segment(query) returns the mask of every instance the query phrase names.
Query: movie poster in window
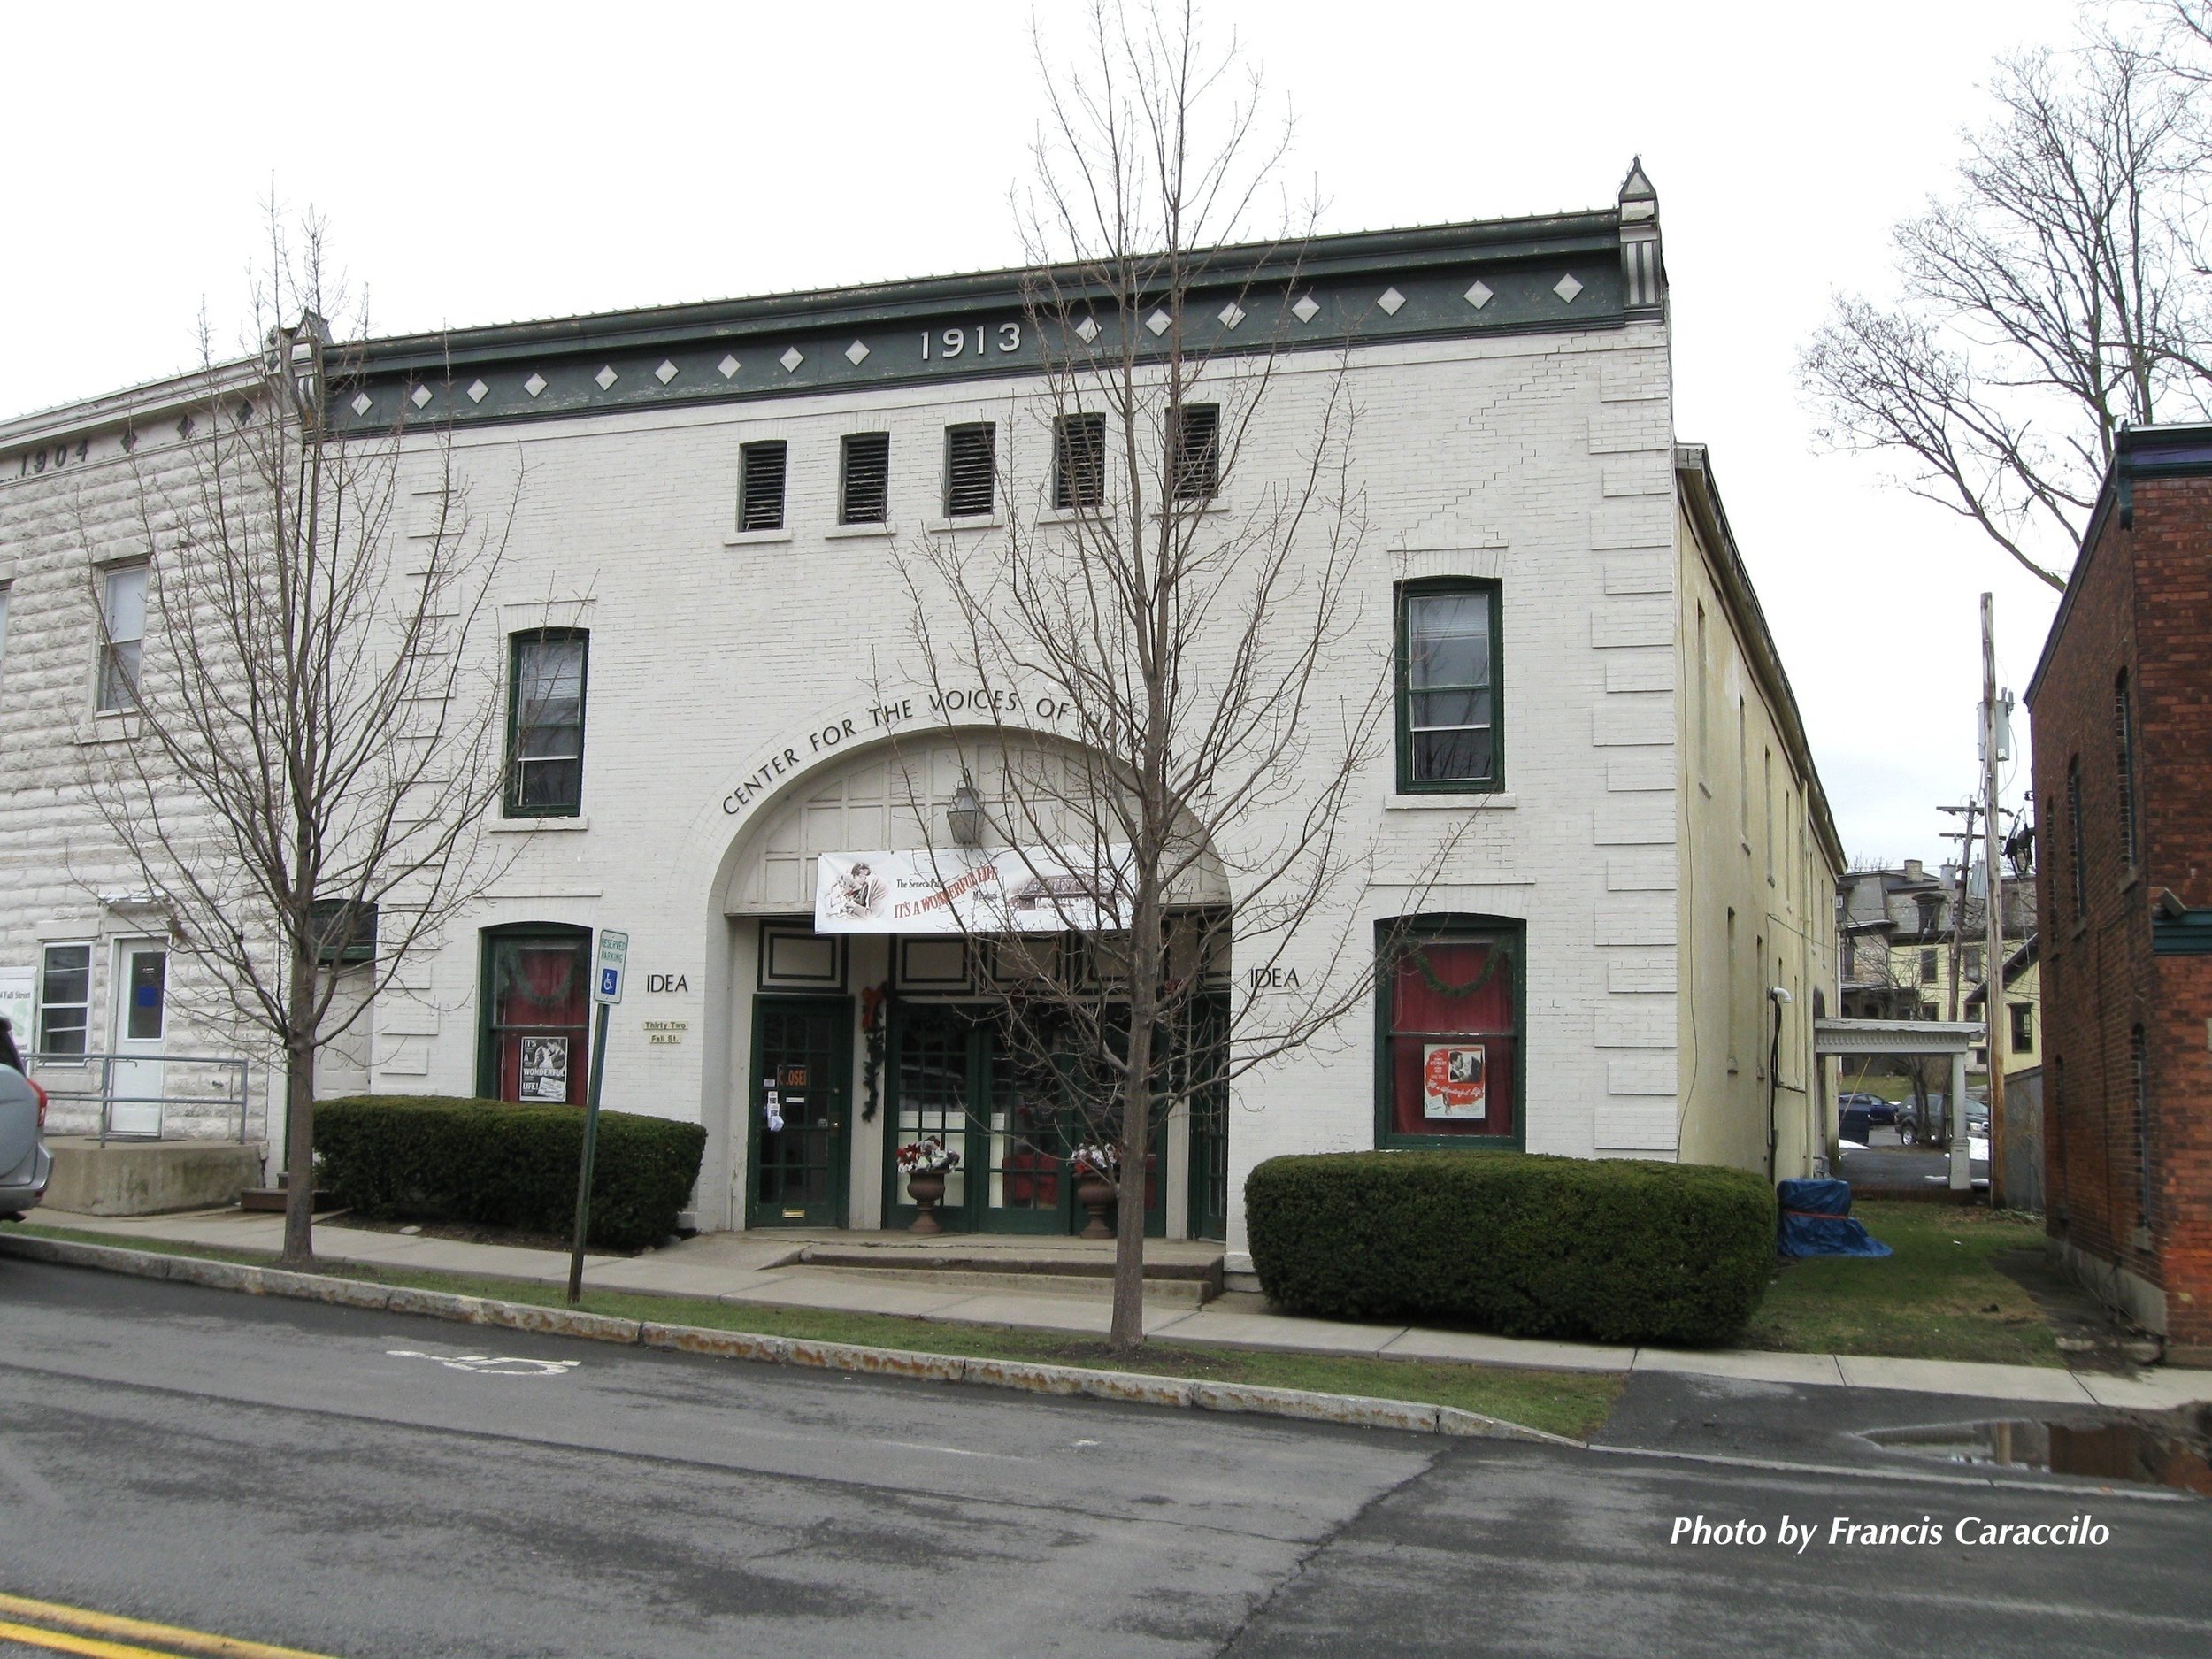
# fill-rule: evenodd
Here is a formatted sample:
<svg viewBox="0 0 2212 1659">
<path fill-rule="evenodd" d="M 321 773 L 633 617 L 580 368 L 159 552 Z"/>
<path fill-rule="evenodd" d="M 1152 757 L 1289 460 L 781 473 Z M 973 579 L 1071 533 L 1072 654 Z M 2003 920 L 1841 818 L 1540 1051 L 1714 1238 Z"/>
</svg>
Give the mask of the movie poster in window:
<svg viewBox="0 0 2212 1659">
<path fill-rule="evenodd" d="M 1424 1118 L 1430 1119 L 1480 1119 L 1487 1116 L 1486 1050 L 1480 1044 L 1444 1042 L 1425 1044 L 1423 1079 Z"/>
<path fill-rule="evenodd" d="M 520 1101 L 564 1103 L 569 1099 L 569 1039 L 565 1035 L 523 1037 L 520 1041 Z"/>
</svg>

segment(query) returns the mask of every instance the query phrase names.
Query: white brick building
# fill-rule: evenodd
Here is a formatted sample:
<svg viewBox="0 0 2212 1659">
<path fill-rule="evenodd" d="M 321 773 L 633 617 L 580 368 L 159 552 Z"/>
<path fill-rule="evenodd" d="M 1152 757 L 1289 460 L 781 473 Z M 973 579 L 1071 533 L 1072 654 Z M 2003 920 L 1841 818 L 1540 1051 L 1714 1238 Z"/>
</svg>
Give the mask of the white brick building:
<svg viewBox="0 0 2212 1659">
<path fill-rule="evenodd" d="M 526 479 L 495 598 L 512 677 L 581 695 L 493 827 L 516 850 L 507 875 L 319 1080 L 323 1092 L 578 1093 L 587 1038 L 573 956 L 588 929 L 626 929 L 632 965 L 608 1054 L 610 1106 L 697 1119 L 710 1131 L 701 1225 L 896 1225 L 910 1213 L 886 1169 L 918 1125 L 965 1121 L 968 1181 L 947 1201 L 957 1225 L 1062 1229 L 1081 1224 L 1048 1141 L 994 1106 L 988 973 L 927 937 L 814 933 L 816 858 L 918 843 L 900 777 L 918 779 L 935 814 L 972 764 L 979 717 L 966 710 L 933 723 L 890 563 L 903 537 L 995 534 L 948 499 L 949 428 L 991 423 L 997 489 L 1048 489 L 1054 450 L 1012 273 L 372 342 L 345 419 L 450 436 L 463 472 L 492 495 Z M 1655 200 L 1635 172 L 1616 208 L 1517 220 L 1320 239 L 1292 283 L 1240 288 L 1281 309 L 1276 384 L 1223 498 L 1232 511 L 1294 453 L 1339 367 L 1362 411 L 1355 459 L 1370 526 L 1358 602 L 1404 677 L 1409 629 L 1448 634 L 1471 651 L 1490 727 L 1467 749 L 1411 736 L 1371 767 L 1356 813 L 1377 857 L 1356 936 L 1409 911 L 1433 919 L 1431 945 L 1381 976 L 1373 1019 L 1246 1081 L 1225 1112 L 1179 1109 L 1163 1141 L 1155 1226 L 1240 1243 L 1244 1174 L 1270 1156 L 1379 1145 L 1500 1146 L 1809 1171 L 1826 1148 L 1810 1018 L 1835 995 L 1832 894 L 1843 861 L 1794 706 L 1700 449 L 1678 443 Z M 73 780 L 87 749 L 125 740 L 126 716 L 99 712 L 92 580 L 128 549 L 136 477 L 159 468 L 194 388 L 155 386 L 0 426 L 0 970 L 13 970 L 43 1050 L 129 1048 L 131 974 L 162 929 L 134 906 Z M 1449 1115 L 1425 1077 L 1441 1047 L 1486 1056 L 1487 1092 Z M 1002 685 L 1000 718 L 1057 742 L 1048 687 Z M 168 1132 L 219 1131 L 237 1105 L 171 1108 Z M 887 989 L 885 1058 L 871 1064 L 864 992 Z M 1269 995 L 1231 961 L 1226 1002 Z M 1420 874 L 1433 849 L 1460 833 L 1432 888 Z M 749 444 L 757 518 L 741 528 Z"/>
</svg>

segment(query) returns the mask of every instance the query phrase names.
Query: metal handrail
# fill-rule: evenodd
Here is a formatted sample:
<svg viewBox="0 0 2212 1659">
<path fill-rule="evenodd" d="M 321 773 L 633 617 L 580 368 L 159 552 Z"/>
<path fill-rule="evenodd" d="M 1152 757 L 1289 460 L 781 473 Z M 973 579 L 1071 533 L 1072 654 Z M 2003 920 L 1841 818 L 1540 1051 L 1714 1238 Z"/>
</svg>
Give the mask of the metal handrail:
<svg viewBox="0 0 2212 1659">
<path fill-rule="evenodd" d="M 117 1094 L 114 1071 L 118 1063 L 158 1064 L 164 1066 L 195 1066 L 234 1071 L 238 1110 L 237 1139 L 242 1145 L 249 1141 L 250 1061 L 235 1056 L 153 1055 L 101 1052 L 66 1053 L 37 1051 L 25 1055 L 26 1065 L 33 1074 L 52 1068 L 86 1069 L 96 1064 L 101 1072 L 98 1089 L 60 1087 L 49 1074 L 37 1077 L 50 1101 L 98 1101 L 100 1108 L 99 1143 L 104 1147 L 111 1139 L 128 1141 L 163 1140 L 163 1130 L 158 1125 L 152 1135 L 117 1131 L 112 1126 L 116 1105 L 204 1106 L 211 1102 L 208 1095 Z"/>
</svg>

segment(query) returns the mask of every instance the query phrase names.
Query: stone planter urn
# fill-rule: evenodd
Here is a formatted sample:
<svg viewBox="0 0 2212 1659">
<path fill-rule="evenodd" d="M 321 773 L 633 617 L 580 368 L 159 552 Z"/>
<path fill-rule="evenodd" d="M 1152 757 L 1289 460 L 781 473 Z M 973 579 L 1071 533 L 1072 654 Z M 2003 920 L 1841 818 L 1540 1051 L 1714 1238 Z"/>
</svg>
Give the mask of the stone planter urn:
<svg viewBox="0 0 2212 1659">
<path fill-rule="evenodd" d="M 941 1233 L 944 1229 L 934 1213 L 945 1193 L 947 1178 L 943 1171 L 918 1172 L 909 1176 L 907 1184 L 910 1195 L 919 1210 L 909 1230 L 918 1234 L 931 1235 Z"/>
<path fill-rule="evenodd" d="M 1114 1237 L 1114 1233 L 1104 1214 L 1116 1199 L 1116 1188 L 1112 1181 L 1087 1169 L 1077 1172 L 1074 1195 L 1088 1214 L 1089 1219 L 1079 1236 L 1085 1239 L 1103 1240 Z"/>
</svg>

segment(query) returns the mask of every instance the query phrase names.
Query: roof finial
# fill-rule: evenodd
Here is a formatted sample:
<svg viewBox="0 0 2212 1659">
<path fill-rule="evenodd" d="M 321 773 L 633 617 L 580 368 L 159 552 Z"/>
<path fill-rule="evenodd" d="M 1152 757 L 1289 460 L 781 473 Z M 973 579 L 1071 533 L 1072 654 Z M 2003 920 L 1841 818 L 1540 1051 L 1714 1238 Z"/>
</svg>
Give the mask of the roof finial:
<svg viewBox="0 0 2212 1659">
<path fill-rule="evenodd" d="M 1632 158 L 1631 167 L 1619 189 L 1617 200 L 1624 222 L 1655 219 L 1658 212 L 1656 193 L 1642 167 L 1640 155 Z"/>
</svg>

